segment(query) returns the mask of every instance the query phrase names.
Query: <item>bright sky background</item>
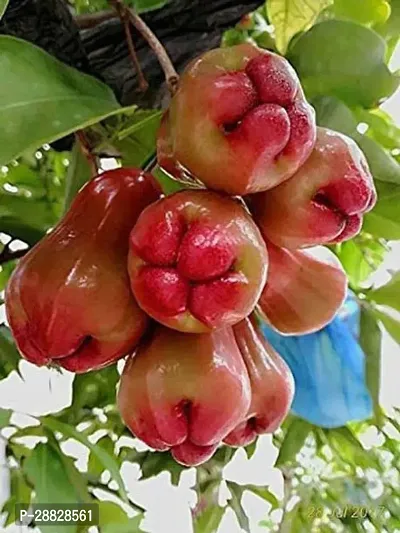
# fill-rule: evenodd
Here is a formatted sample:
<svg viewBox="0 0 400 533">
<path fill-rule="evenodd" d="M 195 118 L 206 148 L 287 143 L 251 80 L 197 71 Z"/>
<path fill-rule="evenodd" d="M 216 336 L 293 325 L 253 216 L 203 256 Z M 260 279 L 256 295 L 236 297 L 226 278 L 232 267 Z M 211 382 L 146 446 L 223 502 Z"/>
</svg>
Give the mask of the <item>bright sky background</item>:
<svg viewBox="0 0 400 533">
<path fill-rule="evenodd" d="M 169 484 L 168 473 L 164 473 L 154 479 L 138 482 L 139 470 L 137 465 L 126 465 L 123 469 L 123 476 L 132 495 L 138 503 L 148 509 L 148 516 L 143 526 L 151 533 L 192 533 L 189 505 L 195 503 L 195 497 L 191 488 L 195 482 L 194 468 L 182 475 L 180 486 L 176 488 Z M 39 369 L 23 360 L 20 367 L 25 381 L 23 383 L 15 373 L 0 383 L 0 407 L 11 408 L 21 413 L 39 415 L 57 411 L 70 404 L 72 375 L 68 373 L 60 374 L 43 368 Z M 243 451 L 238 452 L 233 460 L 226 468 L 226 477 L 239 483 L 251 483 L 270 486 L 279 499 L 282 495 L 282 480 L 280 472 L 270 466 L 274 462 L 277 452 L 272 445 L 270 436 L 260 437 L 257 451 L 249 462 Z M 400 349 L 386 334 L 384 338 L 382 375 L 382 403 L 387 409 L 394 405 L 400 406 L 400 391 L 397 378 L 400 374 Z M 244 498 L 244 504 L 250 518 L 252 533 L 266 533 L 267 529 L 258 527 L 258 523 L 269 516 L 269 505 L 257 497 L 247 493 Z M 375 281 L 380 284 L 386 282 L 388 278 L 387 270 L 399 270 L 400 260 L 400 243 L 396 243 L 383 266 L 375 276 Z M 218 533 L 242 533 L 232 512 L 225 514 Z M 400 90 L 382 107 L 395 118 L 396 122 L 400 125 Z M 7 498 L 7 470 L 1 466 L 2 454 L 0 448 L 0 508 L 3 500 Z M 80 459 L 78 464 L 84 465 L 86 458 L 85 449 L 81 445 L 69 443 L 64 450 Z M 392 58 L 391 70 L 400 69 L 400 46 Z M 33 531 L 26 528 L 11 526 L 4 531 L 8 533 L 26 533 Z M 19 422 L 27 418 L 20 416 Z"/>
</svg>

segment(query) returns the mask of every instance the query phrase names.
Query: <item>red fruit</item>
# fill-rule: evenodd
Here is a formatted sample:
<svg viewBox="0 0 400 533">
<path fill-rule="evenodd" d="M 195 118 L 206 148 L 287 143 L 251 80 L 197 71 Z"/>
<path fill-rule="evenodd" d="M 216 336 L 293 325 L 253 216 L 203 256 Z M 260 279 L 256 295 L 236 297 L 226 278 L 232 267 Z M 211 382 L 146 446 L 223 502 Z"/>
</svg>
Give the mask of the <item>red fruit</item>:
<svg viewBox="0 0 400 533">
<path fill-rule="evenodd" d="M 277 247 L 268 242 L 269 264 L 268 279 L 259 301 L 259 306 L 265 320 L 280 333 L 287 335 L 301 335 L 314 332 L 319 330 L 331 321 L 345 300 L 347 288 L 347 277 L 336 256 L 326 248 L 320 247 L 307 250 L 299 250 L 291 251 Z"/>
<path fill-rule="evenodd" d="M 316 129 L 314 111 L 306 101 L 296 73 L 285 58 L 247 43 L 232 47 L 212 50 L 191 63 L 182 76 L 178 92 L 172 100 L 169 111 L 164 115 L 158 138 L 158 158 L 160 166 L 167 172 L 179 179 L 186 179 L 188 174 L 202 182 L 209 188 L 237 195 L 242 195 L 270 189 L 292 176 L 310 154 L 315 142 Z"/>
<path fill-rule="evenodd" d="M 134 294 L 140 306 L 153 318 L 165 325 L 181 331 L 198 333 L 237 323 L 254 309 L 266 280 L 267 262 L 267 251 L 261 235 L 251 218 L 239 202 L 212 192 L 187 190 L 176 193 L 157 202 L 145 209 L 131 233 L 128 269 Z"/>
<path fill-rule="evenodd" d="M 290 249 L 313 246 L 318 244 L 337 243 L 354 237 L 361 228 L 363 214 L 372 209 L 376 201 L 376 191 L 365 157 L 354 141 L 342 134 L 326 129 L 318 128 L 317 142 L 311 155 L 294 176 L 274 189 L 249 198 L 249 204 L 255 219 L 266 237 L 278 246 Z"/>
<path fill-rule="evenodd" d="M 248 375 L 231 328 L 224 328 L 208 334 L 185 334 L 158 325 L 147 343 L 140 346 L 136 355 L 127 362 L 122 377 L 118 395 L 118 404 L 122 418 L 133 434 L 153 448 L 162 451 L 170 449 L 175 459 L 182 464 L 195 466 L 209 459 L 224 436 L 232 430 L 244 416 L 250 406 L 250 387 Z"/>
<path fill-rule="evenodd" d="M 250 444 L 259 435 L 276 431 L 288 413 L 293 399 L 294 391 L 294 380 L 289 368 L 284 361 L 266 340 L 257 326 L 254 316 L 242 321 L 233 328 L 237 344 L 242 354 L 250 379 L 252 398 L 250 407 L 245 418 L 238 425 L 223 441 L 227 444 L 233 446 L 244 446 Z"/>
<path fill-rule="evenodd" d="M 112 363 L 132 350 L 140 339 L 149 321 L 136 303 L 131 292 L 126 265 L 130 232 L 143 208 L 160 197 L 161 191 L 152 176 L 135 169 L 119 169 L 106 172 L 93 179 L 79 192 L 69 210 L 53 231 L 35 246 L 19 263 L 11 278 L 6 291 L 6 309 L 9 322 L 19 350 L 28 361 L 40 366 L 53 362 L 62 367 L 78 373 L 100 368 Z"/>
</svg>

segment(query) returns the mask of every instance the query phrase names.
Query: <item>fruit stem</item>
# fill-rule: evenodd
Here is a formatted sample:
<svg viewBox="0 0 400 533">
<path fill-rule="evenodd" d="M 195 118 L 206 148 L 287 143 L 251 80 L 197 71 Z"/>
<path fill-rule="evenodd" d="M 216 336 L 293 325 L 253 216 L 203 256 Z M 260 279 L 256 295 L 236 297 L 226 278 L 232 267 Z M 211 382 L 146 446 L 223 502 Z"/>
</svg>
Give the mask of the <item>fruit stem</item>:
<svg viewBox="0 0 400 533">
<path fill-rule="evenodd" d="M 75 132 L 76 139 L 79 143 L 81 147 L 82 152 L 87 159 L 90 167 L 91 172 L 94 177 L 98 172 L 98 167 L 96 157 L 92 152 L 91 146 L 89 141 L 84 131 L 83 130 L 79 130 Z"/>
<path fill-rule="evenodd" d="M 131 32 L 130 25 L 130 16 L 129 9 L 119 0 L 112 0 L 113 6 L 123 26 L 130 57 L 134 67 L 137 73 L 139 81 L 139 91 L 143 93 L 147 91 L 149 87 L 149 85 L 145 77 L 138 58 L 134 44 Z"/>
<path fill-rule="evenodd" d="M 179 77 L 171 60 L 165 48 L 158 38 L 137 13 L 135 13 L 133 9 L 127 9 L 129 16 L 131 22 L 150 46 L 156 55 L 161 67 L 164 72 L 169 91 L 172 96 L 176 93 L 179 81 Z M 118 2 L 121 0 L 114 0 Z"/>
</svg>

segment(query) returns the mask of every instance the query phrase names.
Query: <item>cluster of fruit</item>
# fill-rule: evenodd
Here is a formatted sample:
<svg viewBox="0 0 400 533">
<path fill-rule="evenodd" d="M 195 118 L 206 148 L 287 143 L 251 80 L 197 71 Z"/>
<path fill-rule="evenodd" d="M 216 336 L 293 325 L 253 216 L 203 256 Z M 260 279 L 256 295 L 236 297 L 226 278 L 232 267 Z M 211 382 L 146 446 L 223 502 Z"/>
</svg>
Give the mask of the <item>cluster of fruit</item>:
<svg viewBox="0 0 400 533">
<path fill-rule="evenodd" d="M 7 287 L 6 304 L 8 319 L 21 354 L 35 365 L 55 364 L 76 373 L 102 368 L 129 354 L 117 395 L 122 418 L 135 435 L 156 450 L 170 450 L 177 461 L 187 465 L 196 465 L 210 458 L 221 441 L 234 447 L 249 444 L 258 434 L 275 431 L 289 410 L 293 395 L 293 379 L 286 364 L 267 342 L 258 328 L 256 312 L 282 334 L 301 334 L 318 330 L 331 320 L 345 299 L 346 276 L 331 252 L 321 259 L 306 247 L 343 241 L 359 232 L 363 213 L 372 208 L 376 197 L 372 179 L 363 155 L 353 141 L 340 134 L 316 127 L 313 109 L 306 101 L 298 77 L 285 59 L 248 44 L 210 51 L 190 64 L 181 78 L 179 88 L 163 118 L 157 145 L 159 165 L 173 177 L 191 186 L 165 198 L 153 176 L 136 169 L 110 170 L 93 179 L 80 191 L 61 223 L 20 261 Z"/>
</svg>

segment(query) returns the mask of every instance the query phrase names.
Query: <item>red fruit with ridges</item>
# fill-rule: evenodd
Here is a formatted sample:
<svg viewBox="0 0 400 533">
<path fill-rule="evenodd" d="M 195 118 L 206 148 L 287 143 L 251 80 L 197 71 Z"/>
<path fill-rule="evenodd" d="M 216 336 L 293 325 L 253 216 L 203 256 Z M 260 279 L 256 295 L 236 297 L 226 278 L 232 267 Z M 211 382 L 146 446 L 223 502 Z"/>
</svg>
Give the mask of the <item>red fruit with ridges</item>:
<svg viewBox="0 0 400 533">
<path fill-rule="evenodd" d="M 313 108 L 306 102 L 297 74 L 284 58 L 247 43 L 236 46 L 212 50 L 191 63 L 182 76 L 177 94 L 173 98 L 169 109 L 164 116 L 158 137 L 158 160 L 161 167 L 167 172 L 178 179 L 198 179 L 209 188 L 237 195 L 242 195 L 270 189 L 292 176 L 310 154 L 315 142 L 316 128 Z"/>
<path fill-rule="evenodd" d="M 248 202 L 255 219 L 266 237 L 278 246 L 290 249 L 314 246 L 319 244 L 336 243 L 352 238 L 360 231 L 363 214 L 372 209 L 376 201 L 376 191 L 365 157 L 354 141 L 342 134 L 326 129 L 318 128 L 317 142 L 311 155 L 293 177 L 272 190 L 249 197 Z"/>
<path fill-rule="evenodd" d="M 293 399 L 294 391 L 294 381 L 290 370 L 285 362 L 266 340 L 257 325 L 255 317 L 251 316 L 233 327 L 237 344 L 243 357 L 250 379 L 252 398 L 251 404 L 246 416 L 230 434 L 223 439 L 225 443 L 232 446 L 245 446 L 253 442 L 258 435 L 276 431 L 288 413 Z"/>
<path fill-rule="evenodd" d="M 132 295 L 126 266 L 128 254 L 129 234 L 143 208 L 160 198 L 161 190 L 152 176 L 135 169 L 119 169 L 106 172 L 93 179 L 79 192 L 69 210 L 53 231 L 35 246 L 19 263 L 11 278 L 6 291 L 6 309 L 9 322 L 18 347 L 24 358 L 39 366 L 54 363 L 64 368 L 78 373 L 100 368 L 112 363 L 135 348 L 148 323 L 148 319 L 136 303 Z"/>
<path fill-rule="evenodd" d="M 334 254 L 327 249 L 322 247 L 313 248 L 308 250 L 288 250 L 279 248 L 268 241 L 269 264 L 268 279 L 259 301 L 259 307 L 266 322 L 283 335 L 301 335 L 311 333 L 319 330 L 331 321 L 344 302 L 347 290 L 347 277 L 339 261 Z"/>
<path fill-rule="evenodd" d="M 185 332 L 198 333 L 237 323 L 254 309 L 266 280 L 268 258 L 265 244 L 258 229 L 245 209 L 238 201 L 207 191 L 181 191 L 158 201 L 143 211 L 131 233 L 128 268 L 133 292 L 140 306 L 154 319 L 172 328 Z"/>
<path fill-rule="evenodd" d="M 231 328 L 224 328 L 208 334 L 185 334 L 157 325 L 150 339 L 139 347 L 137 353 L 127 362 L 122 377 L 118 395 L 118 404 L 122 418 L 134 435 L 153 448 L 162 451 L 170 449 L 175 459 L 183 464 L 194 466 L 209 459 L 222 439 L 238 424 L 248 410 L 250 403 L 250 386 L 247 371 Z"/>
</svg>

